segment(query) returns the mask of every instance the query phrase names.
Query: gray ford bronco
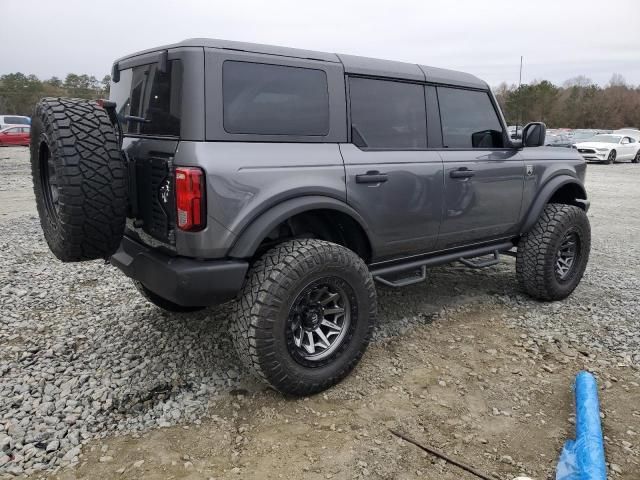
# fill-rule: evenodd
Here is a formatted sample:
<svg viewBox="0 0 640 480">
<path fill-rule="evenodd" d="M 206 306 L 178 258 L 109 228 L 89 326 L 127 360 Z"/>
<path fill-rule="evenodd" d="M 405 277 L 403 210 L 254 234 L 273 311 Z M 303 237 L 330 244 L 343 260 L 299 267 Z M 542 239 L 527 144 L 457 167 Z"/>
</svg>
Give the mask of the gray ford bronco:
<svg viewBox="0 0 640 480">
<path fill-rule="evenodd" d="M 519 287 L 536 299 L 547 301 L 567 298 L 582 278 L 590 252 L 590 227 L 586 214 L 589 205 L 584 186 L 585 162 L 575 150 L 543 147 L 546 126 L 539 122 L 525 126 L 521 142 L 510 138 L 497 102 L 486 83 L 469 74 L 415 64 L 220 40 L 194 39 L 125 56 L 113 64 L 110 100 L 96 101 L 46 97 L 36 105 L 32 128 L 31 157 L 35 195 L 44 235 L 54 255 L 66 263 L 104 258 L 132 278 L 143 297 L 164 310 L 183 312 L 232 301 L 232 334 L 240 357 L 253 373 L 280 392 L 298 395 L 315 393 L 336 384 L 354 368 L 369 343 L 377 311 L 375 281 L 397 288 L 424 280 L 427 267 L 458 261 L 473 269 L 495 265 L 503 254 L 515 256 Z"/>
</svg>

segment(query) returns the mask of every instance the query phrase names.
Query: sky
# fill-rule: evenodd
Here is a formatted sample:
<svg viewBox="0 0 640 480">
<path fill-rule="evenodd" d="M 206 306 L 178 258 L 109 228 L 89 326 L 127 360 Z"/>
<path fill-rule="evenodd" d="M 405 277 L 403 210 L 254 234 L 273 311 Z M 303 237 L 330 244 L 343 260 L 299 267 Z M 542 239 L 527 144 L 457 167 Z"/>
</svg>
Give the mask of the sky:
<svg viewBox="0 0 640 480">
<path fill-rule="evenodd" d="M 614 73 L 621 74 L 629 84 L 640 85 L 640 2 L 636 0 L 536 0 L 532 1 L 472 0 L 355 1 L 343 0 L 304 1 L 260 0 L 231 1 L 201 0 L 110 0 L 99 2 L 91 0 L 0 0 L 0 75 L 13 72 L 32 73 L 43 79 L 55 76 L 62 78 L 69 72 L 93 75 L 100 79 L 109 72 L 114 59 L 139 50 L 195 37 L 204 37 L 270 44 L 404 61 L 470 72 L 495 86 L 502 82 L 518 84 L 520 56 L 524 56 L 523 83 L 546 79 L 560 85 L 569 78 L 583 75 L 602 85 L 606 84 Z"/>
</svg>

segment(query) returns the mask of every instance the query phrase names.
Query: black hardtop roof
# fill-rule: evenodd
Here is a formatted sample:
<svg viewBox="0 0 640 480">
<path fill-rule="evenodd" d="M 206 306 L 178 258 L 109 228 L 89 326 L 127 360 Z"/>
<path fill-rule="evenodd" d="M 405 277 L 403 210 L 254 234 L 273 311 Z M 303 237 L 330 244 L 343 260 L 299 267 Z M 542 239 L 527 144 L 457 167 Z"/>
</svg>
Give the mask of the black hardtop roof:
<svg viewBox="0 0 640 480">
<path fill-rule="evenodd" d="M 155 52 L 183 47 L 197 47 L 243 51 L 255 53 L 343 64 L 346 73 L 403 79 L 477 88 L 488 89 L 488 84 L 475 76 L 467 73 L 445 69 L 409 63 L 350 55 L 321 52 L 301 49 L 260 44 L 216 39 L 202 38 L 192 38 L 176 43 L 157 47 L 138 52 L 119 58 L 115 63 L 138 56 Z"/>
</svg>

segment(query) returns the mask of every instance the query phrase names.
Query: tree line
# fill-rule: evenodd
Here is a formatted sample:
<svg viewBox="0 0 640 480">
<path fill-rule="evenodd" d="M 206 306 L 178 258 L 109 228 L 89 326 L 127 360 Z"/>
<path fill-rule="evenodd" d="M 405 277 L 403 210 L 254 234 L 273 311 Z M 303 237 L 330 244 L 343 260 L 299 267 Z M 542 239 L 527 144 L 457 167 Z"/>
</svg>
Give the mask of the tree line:
<svg viewBox="0 0 640 480">
<path fill-rule="evenodd" d="M 18 72 L 0 76 L 0 114 L 11 114 L 31 116 L 35 105 L 40 98 L 49 96 L 56 97 L 70 97 L 90 99 L 106 98 L 109 94 L 110 76 L 106 75 L 100 81 L 96 77 L 83 74 L 79 75 L 70 73 L 63 80 L 55 76 L 45 80 L 40 80 L 36 75 L 27 75 Z"/>
<path fill-rule="evenodd" d="M 551 128 L 592 128 L 613 129 L 625 127 L 633 127 L 640 128 L 640 86 L 628 85 L 622 76 L 614 74 L 608 84 L 602 88 L 584 76 L 579 76 L 567 81 L 561 86 L 557 86 L 547 80 L 537 81 L 519 86 L 503 83 L 493 89 L 509 125 L 522 125 L 532 121 L 543 121 Z M 63 80 L 55 76 L 43 81 L 34 75 L 26 75 L 22 73 L 13 73 L 0 76 L 0 114 L 31 115 L 35 104 L 40 98 L 47 96 L 61 96 L 90 99 L 105 98 L 109 95 L 110 76 L 106 75 L 100 81 L 94 76 L 69 73 Z"/>
<path fill-rule="evenodd" d="M 561 128 L 616 129 L 626 127 L 640 128 L 640 86 L 632 86 L 627 84 L 622 76 L 614 74 L 606 86 L 601 87 L 582 75 L 566 81 L 561 87 L 545 80 L 519 86 L 503 83 L 493 90 L 509 125 L 522 125 L 532 121 L 544 121 L 549 128 Z"/>
</svg>

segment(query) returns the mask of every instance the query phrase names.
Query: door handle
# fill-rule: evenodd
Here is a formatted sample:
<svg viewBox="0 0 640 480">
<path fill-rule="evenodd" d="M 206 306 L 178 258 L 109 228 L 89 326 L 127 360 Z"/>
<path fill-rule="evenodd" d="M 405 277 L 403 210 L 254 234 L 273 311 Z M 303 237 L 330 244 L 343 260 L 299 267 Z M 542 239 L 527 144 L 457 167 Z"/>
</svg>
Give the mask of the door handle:
<svg viewBox="0 0 640 480">
<path fill-rule="evenodd" d="M 356 175 L 356 183 L 382 183 L 387 182 L 388 178 L 387 174 L 376 171 L 369 171 L 364 174 Z"/>
<path fill-rule="evenodd" d="M 450 173 L 450 177 L 453 178 L 469 178 L 474 176 L 475 172 L 472 170 L 466 168 L 466 167 L 459 168 L 461 169 L 451 171 Z"/>
</svg>

